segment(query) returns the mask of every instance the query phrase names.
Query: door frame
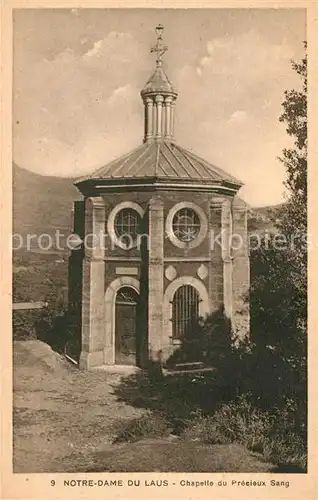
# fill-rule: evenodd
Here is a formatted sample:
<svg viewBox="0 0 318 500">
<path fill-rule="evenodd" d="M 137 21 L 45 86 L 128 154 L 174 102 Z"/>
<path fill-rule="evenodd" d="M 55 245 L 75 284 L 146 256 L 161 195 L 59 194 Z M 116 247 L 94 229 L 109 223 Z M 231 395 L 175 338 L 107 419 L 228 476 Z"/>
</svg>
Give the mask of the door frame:
<svg viewBox="0 0 318 500">
<path fill-rule="evenodd" d="M 104 311 L 105 325 L 104 362 L 107 365 L 115 365 L 115 352 L 116 318 L 116 298 L 118 290 L 123 287 L 126 286 L 133 288 L 139 296 L 140 294 L 140 281 L 130 276 L 121 276 L 112 281 L 108 287 L 105 294 L 105 313 Z"/>
<path fill-rule="evenodd" d="M 114 342 L 115 350 L 115 364 L 125 365 L 125 364 L 129 365 L 136 366 L 137 362 L 137 319 L 138 309 L 139 295 L 133 287 L 125 285 L 118 290 L 116 294 L 115 305 L 115 338 Z M 118 362 L 118 357 L 124 354 L 122 350 L 118 349 L 118 341 L 121 346 L 122 335 L 118 335 L 123 333 L 123 324 L 120 325 L 120 316 L 118 313 L 118 307 L 129 307 L 134 309 L 132 320 L 133 318 L 132 324 L 134 329 L 130 338 L 134 340 L 134 353 L 130 353 L 132 358 L 134 358 L 134 363 L 122 363 Z M 124 288 L 134 295 L 134 302 L 122 302 L 120 303 L 116 300 L 118 299 L 118 295 Z M 124 311 L 122 310 L 123 314 L 124 316 Z"/>
</svg>

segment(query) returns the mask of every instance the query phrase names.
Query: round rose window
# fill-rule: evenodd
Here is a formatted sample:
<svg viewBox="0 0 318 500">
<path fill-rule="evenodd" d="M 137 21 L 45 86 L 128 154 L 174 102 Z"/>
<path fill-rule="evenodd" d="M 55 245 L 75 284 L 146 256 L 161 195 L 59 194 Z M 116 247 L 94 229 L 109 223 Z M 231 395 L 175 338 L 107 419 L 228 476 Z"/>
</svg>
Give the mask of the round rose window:
<svg viewBox="0 0 318 500">
<path fill-rule="evenodd" d="M 197 238 L 200 231 L 201 226 L 200 219 L 196 212 L 190 208 L 183 208 L 178 211 L 175 214 L 172 221 L 172 227 L 174 235 L 182 242 L 186 243 L 191 242 Z"/>
<path fill-rule="evenodd" d="M 132 247 L 136 241 L 138 235 L 140 231 L 141 217 L 139 213 L 135 210 L 130 208 L 124 208 L 117 213 L 114 222 L 114 228 L 116 236 L 126 248 Z"/>
</svg>

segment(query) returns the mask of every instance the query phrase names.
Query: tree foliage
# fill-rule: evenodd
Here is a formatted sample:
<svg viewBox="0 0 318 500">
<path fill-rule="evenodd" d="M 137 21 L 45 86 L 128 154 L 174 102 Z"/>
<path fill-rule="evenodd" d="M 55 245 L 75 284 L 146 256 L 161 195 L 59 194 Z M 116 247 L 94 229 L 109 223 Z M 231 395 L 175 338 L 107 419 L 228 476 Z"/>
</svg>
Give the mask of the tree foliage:
<svg viewBox="0 0 318 500">
<path fill-rule="evenodd" d="M 282 104 L 283 108 L 283 112 L 280 118 L 281 122 L 285 123 L 287 132 L 293 140 L 293 147 L 283 150 L 280 160 L 286 168 L 287 178 L 285 185 L 288 193 L 288 201 L 281 211 L 278 227 L 281 232 L 285 234 L 289 241 L 292 243 L 290 256 L 294 262 L 293 269 L 298 268 L 298 278 L 302 281 L 306 277 L 307 257 L 306 247 L 307 237 L 307 60 L 306 53 L 300 63 L 292 62 L 293 68 L 300 77 L 301 85 L 301 90 L 289 90 L 285 92 L 285 97 Z M 303 287 L 306 288 L 304 281 Z"/>
<path fill-rule="evenodd" d="M 285 97 L 282 104 L 283 108 L 283 112 L 280 118 L 280 122 L 286 123 L 286 130 L 289 136 L 293 139 L 294 143 L 293 147 L 289 149 L 284 149 L 281 159 L 287 171 L 287 177 L 286 186 L 290 193 L 292 199 L 299 197 L 305 209 L 307 194 L 307 59 L 306 54 L 300 63 L 292 62 L 293 68 L 300 77 L 302 85 L 300 90 L 293 89 L 285 91 Z"/>
<path fill-rule="evenodd" d="M 300 77 L 301 86 L 300 90 L 286 90 L 282 105 L 283 111 L 279 120 L 286 124 L 286 130 L 293 142 L 292 147 L 283 150 L 280 160 L 286 168 L 287 176 L 285 185 L 287 189 L 288 199 L 279 212 L 276 227 L 285 244 L 280 248 L 274 245 L 262 245 L 257 251 L 252 254 L 252 297 L 251 305 L 253 332 L 257 340 L 280 348 L 284 353 L 289 355 L 298 353 L 302 358 L 305 354 L 306 344 L 307 313 L 307 59 L 306 53 L 300 63 L 292 62 L 293 68 Z"/>
</svg>

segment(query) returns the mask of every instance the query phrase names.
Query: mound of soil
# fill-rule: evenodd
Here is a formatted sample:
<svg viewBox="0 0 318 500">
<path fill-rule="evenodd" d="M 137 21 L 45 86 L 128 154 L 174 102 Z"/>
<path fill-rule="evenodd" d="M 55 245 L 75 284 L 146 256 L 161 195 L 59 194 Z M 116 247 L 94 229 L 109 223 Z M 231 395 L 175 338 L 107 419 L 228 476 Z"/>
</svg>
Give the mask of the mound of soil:
<svg viewBox="0 0 318 500">
<path fill-rule="evenodd" d="M 39 340 L 30 340 L 26 341 L 14 341 L 14 364 L 15 368 L 19 367 L 29 367 L 36 371 L 39 369 L 47 373 L 69 371 L 74 369 L 64 357 L 56 352 L 47 344 Z"/>
</svg>

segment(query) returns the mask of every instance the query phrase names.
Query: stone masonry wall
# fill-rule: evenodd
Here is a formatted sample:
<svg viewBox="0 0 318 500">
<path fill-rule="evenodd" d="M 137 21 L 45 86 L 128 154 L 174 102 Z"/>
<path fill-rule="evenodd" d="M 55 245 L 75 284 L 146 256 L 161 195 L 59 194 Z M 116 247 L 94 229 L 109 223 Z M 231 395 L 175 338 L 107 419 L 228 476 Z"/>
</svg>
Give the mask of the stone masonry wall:
<svg viewBox="0 0 318 500">
<path fill-rule="evenodd" d="M 249 310 L 249 296 L 250 276 L 249 255 L 247 231 L 247 211 L 243 208 L 233 208 L 233 243 L 232 247 L 233 265 L 233 324 L 235 332 L 239 337 L 243 338 L 249 334 L 249 323 L 250 319 Z"/>
</svg>

